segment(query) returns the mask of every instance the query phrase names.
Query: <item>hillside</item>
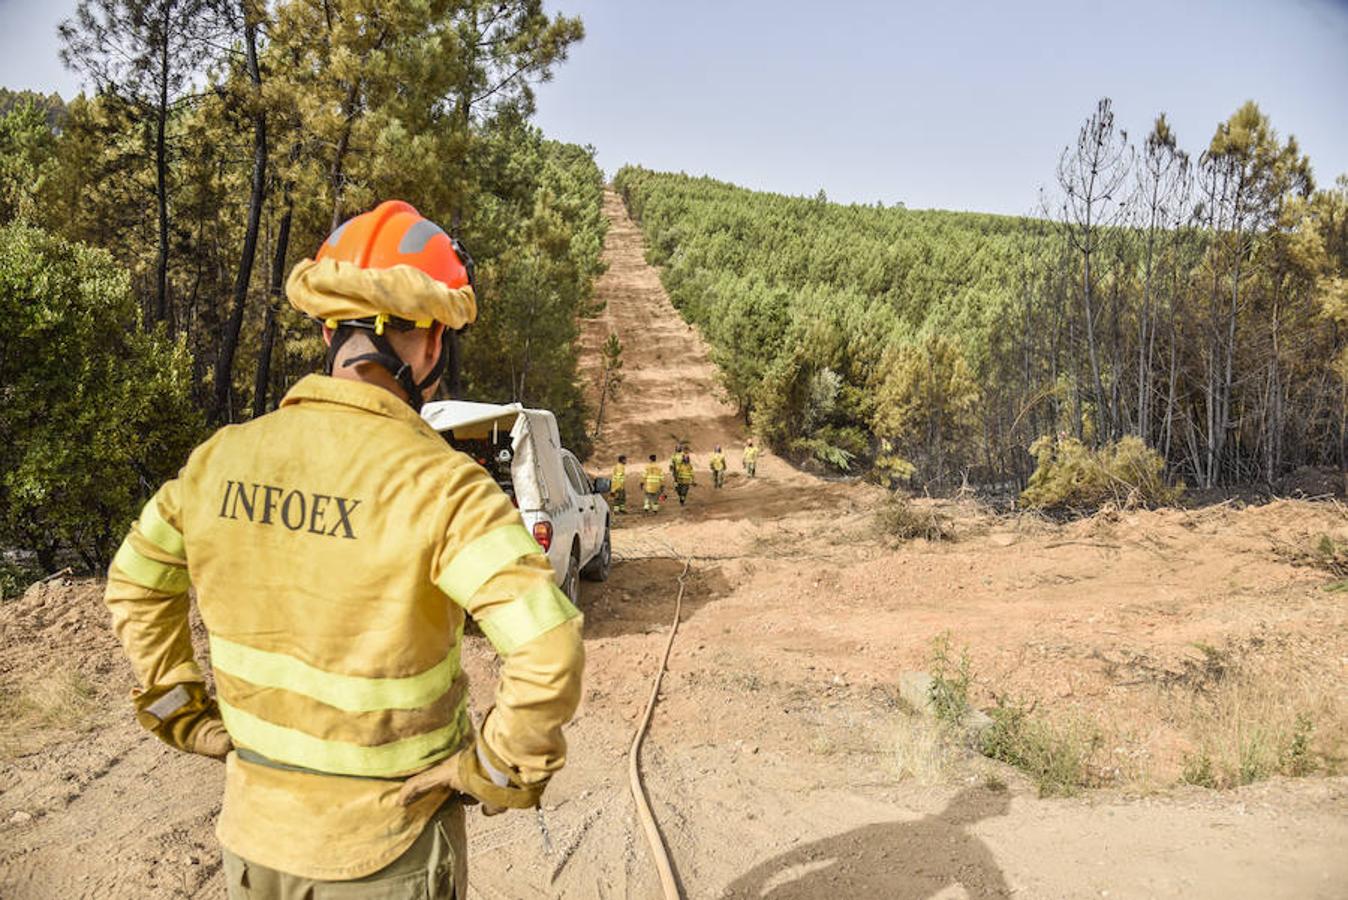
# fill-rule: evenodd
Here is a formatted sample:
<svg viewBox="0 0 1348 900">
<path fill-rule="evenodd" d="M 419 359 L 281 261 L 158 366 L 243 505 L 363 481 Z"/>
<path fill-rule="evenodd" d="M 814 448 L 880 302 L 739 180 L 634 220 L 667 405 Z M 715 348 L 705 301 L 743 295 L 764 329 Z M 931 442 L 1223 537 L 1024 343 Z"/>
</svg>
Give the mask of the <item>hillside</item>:
<svg viewBox="0 0 1348 900">
<path fill-rule="evenodd" d="M 1044 195 L 1046 219 L 853 205 L 755 191 L 713 180 L 625 166 L 614 178 L 676 309 L 704 335 L 728 396 L 773 447 L 801 462 L 931 485 L 1014 481 L 1023 487 L 1035 465 L 1027 448 L 1044 435 L 1072 437 L 1093 448 L 1134 436 L 1156 451 L 1170 479 L 1205 488 L 1256 481 L 1271 485 L 1303 465 L 1348 470 L 1348 292 L 1348 179 L 1315 192 L 1293 142 L 1283 146 L 1256 106 L 1246 105 L 1221 128 L 1241 127 L 1272 159 L 1254 166 L 1248 146 L 1192 159 L 1172 143 L 1150 139 L 1135 166 L 1117 162 L 1085 186 L 1072 180 L 1082 161 L 1066 154 L 1058 186 Z M 1128 158 L 1126 137 L 1099 124 L 1109 105 L 1083 127 Z M 1264 187 L 1258 198 L 1232 186 L 1237 170 Z"/>
<path fill-rule="evenodd" d="M 713 494 L 702 471 L 688 507 L 618 520 L 611 580 L 583 587 L 587 670 L 582 710 L 569 728 L 569 764 L 549 790 L 542 815 L 470 816 L 472 898 L 649 898 L 658 892 L 626 783 L 626 750 L 668 629 L 681 557 L 693 557 L 683 620 L 643 758 L 646 782 L 687 897 L 889 897 L 1334 898 L 1347 879 L 1348 783 L 1337 773 L 1348 737 L 1343 660 L 1348 654 L 1343 605 L 1299 554 L 1321 531 L 1348 538 L 1348 520 L 1334 504 L 1297 502 L 1104 515 L 1065 526 L 1034 516 L 997 516 L 970 504 L 917 504 L 949 517 L 956 541 L 892 541 L 876 525 L 885 494 L 871 486 L 820 481 L 769 455 L 753 482 L 734 469 L 725 490 Z M 212 828 L 221 793 L 219 764 L 174 753 L 137 729 L 124 702 L 131 675 L 109 630 L 97 579 L 55 579 L 0 607 L 0 709 L 7 726 L 0 753 L 0 896 L 22 900 L 60 896 L 163 898 L 224 896 Z M 700 468 L 712 443 L 726 444 L 738 464 L 740 421 L 711 391 L 717 375 L 699 339 L 672 307 L 616 194 L 606 194 L 604 315 L 585 324 L 581 353 L 588 375 L 596 371 L 595 347 L 612 331 L 624 342 L 629 379 L 598 442 L 600 458 L 667 451 L 673 433 L 690 438 Z M 909 709 L 897 690 L 901 672 L 929 668 L 939 636 L 969 657 L 975 706 L 1021 703 L 1067 781 L 966 752 Z M 478 713 L 490 703 L 495 658 L 484 638 L 469 635 L 463 652 Z M 1193 759 L 1206 759 L 1216 790 L 1183 783 Z M 1306 752 L 1291 755 L 1301 714 L 1312 723 Z M 1311 778 L 1274 775 L 1299 758 L 1311 765 Z"/>
</svg>

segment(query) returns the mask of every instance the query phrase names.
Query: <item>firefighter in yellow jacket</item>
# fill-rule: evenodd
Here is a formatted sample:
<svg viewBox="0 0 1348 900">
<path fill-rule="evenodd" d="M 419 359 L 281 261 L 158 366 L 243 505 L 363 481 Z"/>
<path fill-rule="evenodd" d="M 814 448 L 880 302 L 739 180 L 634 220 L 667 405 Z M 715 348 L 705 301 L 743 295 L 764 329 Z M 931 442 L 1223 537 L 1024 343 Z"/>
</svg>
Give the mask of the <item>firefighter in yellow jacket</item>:
<svg viewBox="0 0 1348 900">
<path fill-rule="evenodd" d="M 713 488 L 718 489 L 723 487 L 725 481 L 727 466 L 726 458 L 720 446 L 716 446 L 714 451 L 709 460 L 709 468 L 712 473 L 713 481 Z"/>
<path fill-rule="evenodd" d="M 614 513 L 626 514 L 627 491 L 625 485 L 625 471 L 626 455 L 619 455 L 612 471 L 610 489 L 613 500 L 613 509 Z"/>
<path fill-rule="evenodd" d="M 688 494 L 695 481 L 695 474 L 690 455 L 686 449 L 681 454 L 676 456 L 674 462 L 674 475 L 677 495 L 678 495 L 680 506 L 686 505 Z"/>
<path fill-rule="evenodd" d="M 661 495 L 664 487 L 664 472 L 657 462 L 656 454 L 651 454 L 643 475 L 643 484 L 644 500 L 643 511 L 655 513 L 659 512 Z"/>
<path fill-rule="evenodd" d="M 756 468 L 757 462 L 760 452 L 760 448 L 756 446 L 754 440 L 750 437 L 743 452 L 743 465 L 749 478 L 754 478 L 756 475 Z"/>
<path fill-rule="evenodd" d="M 301 379 L 272 414 L 216 432 L 146 504 L 110 568 L 105 599 L 140 684 L 132 697 L 140 724 L 177 749 L 225 759 L 224 800 L 217 825 L 229 898 L 285 898 L 306 896 L 387 897 L 415 885 L 430 898 L 466 897 L 465 805 L 480 801 L 486 811 L 537 806 L 547 781 L 566 761 L 562 728 L 577 707 L 583 661 L 579 612 L 555 586 L 553 571 L 508 498 L 482 469 L 451 448 L 416 412 L 443 372 L 447 329 L 461 329 L 477 316 L 470 261 L 462 247 L 406 203 L 390 201 L 344 224 L 290 274 L 286 293 L 294 306 L 323 323 L 327 373 Z M 475 731 L 460 656 L 465 615 L 472 615 L 503 660 L 492 709 Z M 188 616 L 190 584 L 207 631 L 216 695 L 208 693 L 193 651 Z"/>
</svg>

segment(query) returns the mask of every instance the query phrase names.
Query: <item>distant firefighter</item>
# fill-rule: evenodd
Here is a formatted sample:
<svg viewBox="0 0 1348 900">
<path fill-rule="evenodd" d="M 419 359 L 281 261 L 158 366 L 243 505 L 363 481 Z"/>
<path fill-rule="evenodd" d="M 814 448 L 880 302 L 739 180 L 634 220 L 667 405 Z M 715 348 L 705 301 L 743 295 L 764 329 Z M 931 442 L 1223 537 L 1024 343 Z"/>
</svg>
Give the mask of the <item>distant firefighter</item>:
<svg viewBox="0 0 1348 900">
<path fill-rule="evenodd" d="M 695 484 L 694 470 L 690 455 L 686 450 L 674 461 L 676 490 L 679 498 L 679 502 L 681 506 L 685 505 L 690 488 Z"/>
<path fill-rule="evenodd" d="M 725 480 L 727 466 L 725 457 L 720 446 L 716 446 L 714 452 L 711 456 L 709 462 L 709 467 L 712 473 L 714 489 L 719 489 L 723 487 Z"/>
<path fill-rule="evenodd" d="M 756 476 L 756 464 L 760 452 L 760 448 L 756 446 L 753 438 L 749 438 L 747 442 L 746 446 L 743 452 L 743 466 L 749 477 L 752 478 Z"/>
<path fill-rule="evenodd" d="M 659 513 L 661 494 L 664 487 L 664 472 L 658 463 L 656 454 L 651 454 L 643 476 L 643 487 L 644 497 L 643 512 Z"/>
<path fill-rule="evenodd" d="M 625 471 L 626 455 L 619 455 L 612 471 L 610 489 L 612 500 L 612 508 L 615 513 L 626 514 L 627 494 L 625 484 Z"/>
</svg>

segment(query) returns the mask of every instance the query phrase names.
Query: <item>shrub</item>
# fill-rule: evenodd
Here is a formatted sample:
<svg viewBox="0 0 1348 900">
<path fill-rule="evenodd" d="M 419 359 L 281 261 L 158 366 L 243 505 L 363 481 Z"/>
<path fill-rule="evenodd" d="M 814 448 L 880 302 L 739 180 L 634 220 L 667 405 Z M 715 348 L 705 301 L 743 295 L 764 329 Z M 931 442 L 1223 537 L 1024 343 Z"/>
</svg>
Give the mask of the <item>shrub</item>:
<svg viewBox="0 0 1348 900">
<path fill-rule="evenodd" d="M 940 721 L 955 727 L 961 726 L 969 710 L 969 693 L 973 678 L 970 660 L 966 649 L 962 651 L 958 660 L 953 659 L 949 633 L 945 632 L 934 638 L 929 666 L 932 680 L 930 687 L 930 701 L 933 714 Z"/>
<path fill-rule="evenodd" d="M 1181 778 L 1181 782 L 1201 787 L 1214 788 L 1218 786 L 1218 781 L 1211 756 L 1205 752 L 1194 755 L 1185 755 Z"/>
<path fill-rule="evenodd" d="M 34 553 L 43 569 L 55 570 L 58 551 L 74 551 L 91 570 L 104 567 L 144 499 L 182 464 L 190 447 L 202 436 L 201 419 L 190 403 L 189 357 L 184 346 L 158 331 L 141 331 L 128 275 L 106 252 L 66 241 L 23 223 L 0 227 L 0 374 L 0 545 Z"/>
<path fill-rule="evenodd" d="M 1135 436 L 1128 436 L 1094 451 L 1075 438 L 1055 438 L 1044 435 L 1029 448 L 1038 465 L 1020 499 L 1027 507 L 1041 509 L 1094 509 L 1110 501 L 1127 509 L 1140 506 L 1153 507 L 1174 503 L 1182 494 L 1184 485 L 1170 486 L 1165 482 L 1163 457 Z"/>
<path fill-rule="evenodd" d="M 876 525 L 882 533 L 906 541 L 920 538 L 930 541 L 955 540 L 955 531 L 948 517 L 933 508 L 919 507 L 906 498 L 894 496 L 888 499 L 875 513 Z"/>
<path fill-rule="evenodd" d="M 1099 732 L 1082 724 L 1060 726 L 1034 714 L 1034 707 L 1002 696 L 996 707 L 988 712 L 993 722 L 981 735 L 981 751 L 987 757 L 1009 764 L 1029 774 L 1036 782 L 1041 796 L 1071 795 L 1090 784 L 1089 762 L 1101 743 Z"/>
<path fill-rule="evenodd" d="M 793 453 L 808 457 L 840 471 L 846 472 L 850 469 L 855 456 L 848 450 L 830 443 L 822 438 L 814 437 L 794 439 L 789 445 L 789 450 Z"/>
<path fill-rule="evenodd" d="M 19 559 L 10 559 L 0 556 L 0 601 L 7 600 L 20 596 L 35 581 L 41 577 L 41 573 Z"/>
<path fill-rule="evenodd" d="M 892 442 L 886 439 L 881 439 L 871 474 L 874 481 L 890 489 L 911 483 L 917 470 L 914 464 L 896 452 Z"/>
</svg>

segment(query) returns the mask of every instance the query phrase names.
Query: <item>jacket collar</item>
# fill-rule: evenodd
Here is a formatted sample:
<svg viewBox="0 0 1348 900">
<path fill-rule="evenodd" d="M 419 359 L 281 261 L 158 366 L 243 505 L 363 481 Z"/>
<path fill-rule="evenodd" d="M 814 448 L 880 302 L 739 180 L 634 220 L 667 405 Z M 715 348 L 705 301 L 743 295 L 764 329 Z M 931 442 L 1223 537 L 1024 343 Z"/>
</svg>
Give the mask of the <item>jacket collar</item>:
<svg viewBox="0 0 1348 900">
<path fill-rule="evenodd" d="M 386 389 L 369 383 L 316 374 L 311 374 L 304 377 L 288 391 L 279 406 L 283 407 L 313 402 L 340 405 L 407 422 L 420 430 L 435 434 L 434 430 L 405 402 Z"/>
</svg>

